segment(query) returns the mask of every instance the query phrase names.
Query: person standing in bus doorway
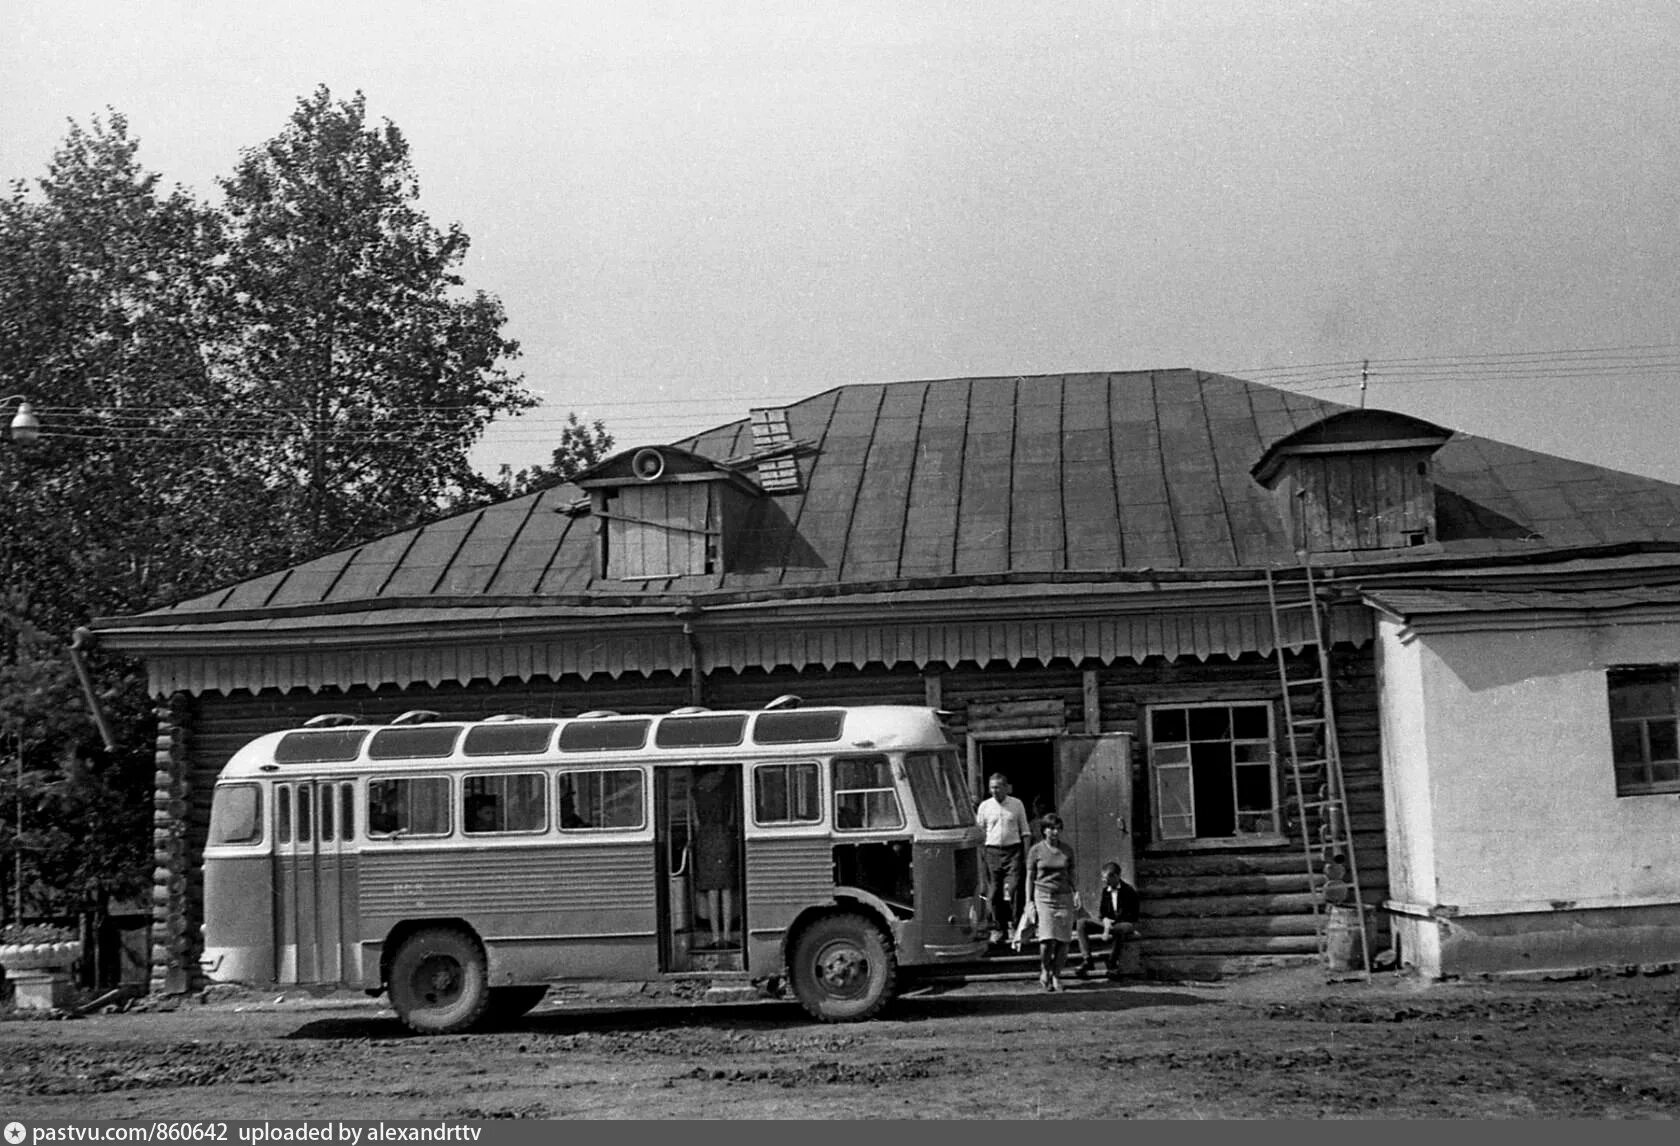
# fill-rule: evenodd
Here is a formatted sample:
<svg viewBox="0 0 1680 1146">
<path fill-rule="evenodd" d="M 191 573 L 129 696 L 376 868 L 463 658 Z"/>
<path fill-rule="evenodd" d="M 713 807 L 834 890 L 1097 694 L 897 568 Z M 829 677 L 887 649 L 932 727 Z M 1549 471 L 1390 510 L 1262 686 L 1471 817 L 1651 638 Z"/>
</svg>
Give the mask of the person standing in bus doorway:
<svg viewBox="0 0 1680 1146">
<path fill-rule="evenodd" d="M 1075 912 L 1079 905 L 1074 882 L 1074 851 L 1060 839 L 1064 821 L 1052 811 L 1044 816 L 1041 823 L 1042 839 L 1028 851 L 1026 865 L 1028 885 L 1032 890 L 1037 921 L 1041 968 L 1040 981 L 1046 991 L 1062 991 L 1061 975 L 1073 934 Z"/>
<path fill-rule="evenodd" d="M 700 769 L 691 794 L 690 821 L 694 835 L 694 884 L 696 891 L 704 893 L 713 947 L 724 947 L 733 930 L 735 890 L 739 882 L 736 813 L 735 801 L 727 786 L 728 770 L 718 767 Z"/>
<path fill-rule="evenodd" d="M 1001 772 L 989 776 L 990 797 L 980 803 L 976 813 L 976 822 L 985 832 L 984 854 L 993 922 L 990 939 L 993 944 L 1001 943 L 1011 931 L 1016 909 L 1016 899 L 1025 867 L 1025 851 L 1030 832 L 1026 812 L 1022 802 L 1011 795 L 1009 782 Z"/>
</svg>

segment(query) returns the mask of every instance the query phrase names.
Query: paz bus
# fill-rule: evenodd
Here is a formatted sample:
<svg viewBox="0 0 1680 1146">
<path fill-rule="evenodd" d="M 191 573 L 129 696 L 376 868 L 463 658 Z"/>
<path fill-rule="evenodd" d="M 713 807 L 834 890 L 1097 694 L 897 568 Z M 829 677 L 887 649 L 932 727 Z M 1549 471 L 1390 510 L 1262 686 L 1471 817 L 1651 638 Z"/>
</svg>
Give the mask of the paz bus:
<svg viewBox="0 0 1680 1146">
<path fill-rule="evenodd" d="M 465 722 L 412 711 L 383 726 L 332 713 L 253 740 L 227 761 L 216 783 L 204 863 L 204 969 L 212 982 L 350 985 L 387 996 L 400 1020 L 419 1033 L 448 1033 L 525 1014 L 553 982 L 698 977 L 750 980 L 776 994 L 787 986 L 813 1018 L 831 1022 L 871 1018 L 894 993 L 899 970 L 981 957 L 990 923 L 980 892 L 979 835 L 959 758 L 934 709 L 901 706 L 805 707 L 785 696 L 754 712 L 682 708 L 661 716 L 590 712 L 564 720 L 509 715 Z"/>
</svg>

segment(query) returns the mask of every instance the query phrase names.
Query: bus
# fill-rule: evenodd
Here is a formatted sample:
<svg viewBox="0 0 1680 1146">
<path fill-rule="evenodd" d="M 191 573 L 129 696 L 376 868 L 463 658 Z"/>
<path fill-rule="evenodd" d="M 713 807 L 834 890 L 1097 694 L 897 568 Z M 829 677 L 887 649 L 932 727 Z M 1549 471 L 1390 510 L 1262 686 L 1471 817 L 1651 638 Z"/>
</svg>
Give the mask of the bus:
<svg viewBox="0 0 1680 1146">
<path fill-rule="evenodd" d="M 332 713 L 252 741 L 234 754 L 217 779 L 204 858 L 203 968 L 212 982 L 338 985 L 385 993 L 399 1018 L 415 1032 L 448 1033 L 523 1016 L 555 982 L 700 978 L 749 980 L 774 995 L 789 989 L 815 1020 L 866 1020 L 895 994 L 900 971 L 983 957 L 990 925 L 981 891 L 980 838 L 959 757 L 934 709 L 905 706 L 807 707 L 785 696 L 759 711 L 682 708 L 660 716 L 593 712 L 560 720 L 508 715 L 464 722 L 412 711 L 383 726 Z"/>
</svg>

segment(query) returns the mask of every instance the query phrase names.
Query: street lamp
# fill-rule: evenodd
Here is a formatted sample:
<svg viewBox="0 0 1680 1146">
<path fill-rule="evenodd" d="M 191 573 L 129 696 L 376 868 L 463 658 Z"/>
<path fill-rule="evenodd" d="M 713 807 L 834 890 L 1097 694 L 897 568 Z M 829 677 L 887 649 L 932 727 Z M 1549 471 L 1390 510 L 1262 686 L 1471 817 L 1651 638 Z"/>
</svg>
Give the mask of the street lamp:
<svg viewBox="0 0 1680 1146">
<path fill-rule="evenodd" d="M 33 444 L 40 436 L 40 423 L 30 402 L 23 395 L 13 395 L 0 402 L 0 407 L 15 401 L 19 406 L 10 424 L 10 434 L 13 441 L 23 445 Z"/>
<path fill-rule="evenodd" d="M 14 840 L 14 899 L 13 906 L 14 922 L 22 926 L 23 875 L 22 840 L 24 823 L 23 808 L 24 755 L 21 723 L 14 728 L 16 763 L 16 836 Z M 1 407 L 17 401 L 18 408 L 10 424 L 10 437 L 20 445 L 30 445 L 39 439 L 40 423 L 29 401 L 22 395 L 13 395 L 0 402 Z M 8 567 L 11 555 L 8 550 Z"/>
</svg>

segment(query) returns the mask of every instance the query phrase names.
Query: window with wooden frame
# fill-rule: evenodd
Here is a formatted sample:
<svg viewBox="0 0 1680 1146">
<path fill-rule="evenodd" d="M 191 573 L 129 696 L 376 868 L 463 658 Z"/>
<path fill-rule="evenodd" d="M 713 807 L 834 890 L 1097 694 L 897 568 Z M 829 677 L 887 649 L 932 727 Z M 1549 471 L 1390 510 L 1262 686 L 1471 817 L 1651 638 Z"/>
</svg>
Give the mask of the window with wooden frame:
<svg viewBox="0 0 1680 1146">
<path fill-rule="evenodd" d="M 1145 712 L 1156 840 L 1162 841 L 1273 836 L 1279 833 L 1272 703 L 1266 701 L 1149 706 Z"/>
<path fill-rule="evenodd" d="M 1672 665 L 1618 666 L 1607 669 L 1608 703 L 1616 793 L 1618 797 L 1675 793 L 1680 792 L 1680 666 Z"/>
</svg>

